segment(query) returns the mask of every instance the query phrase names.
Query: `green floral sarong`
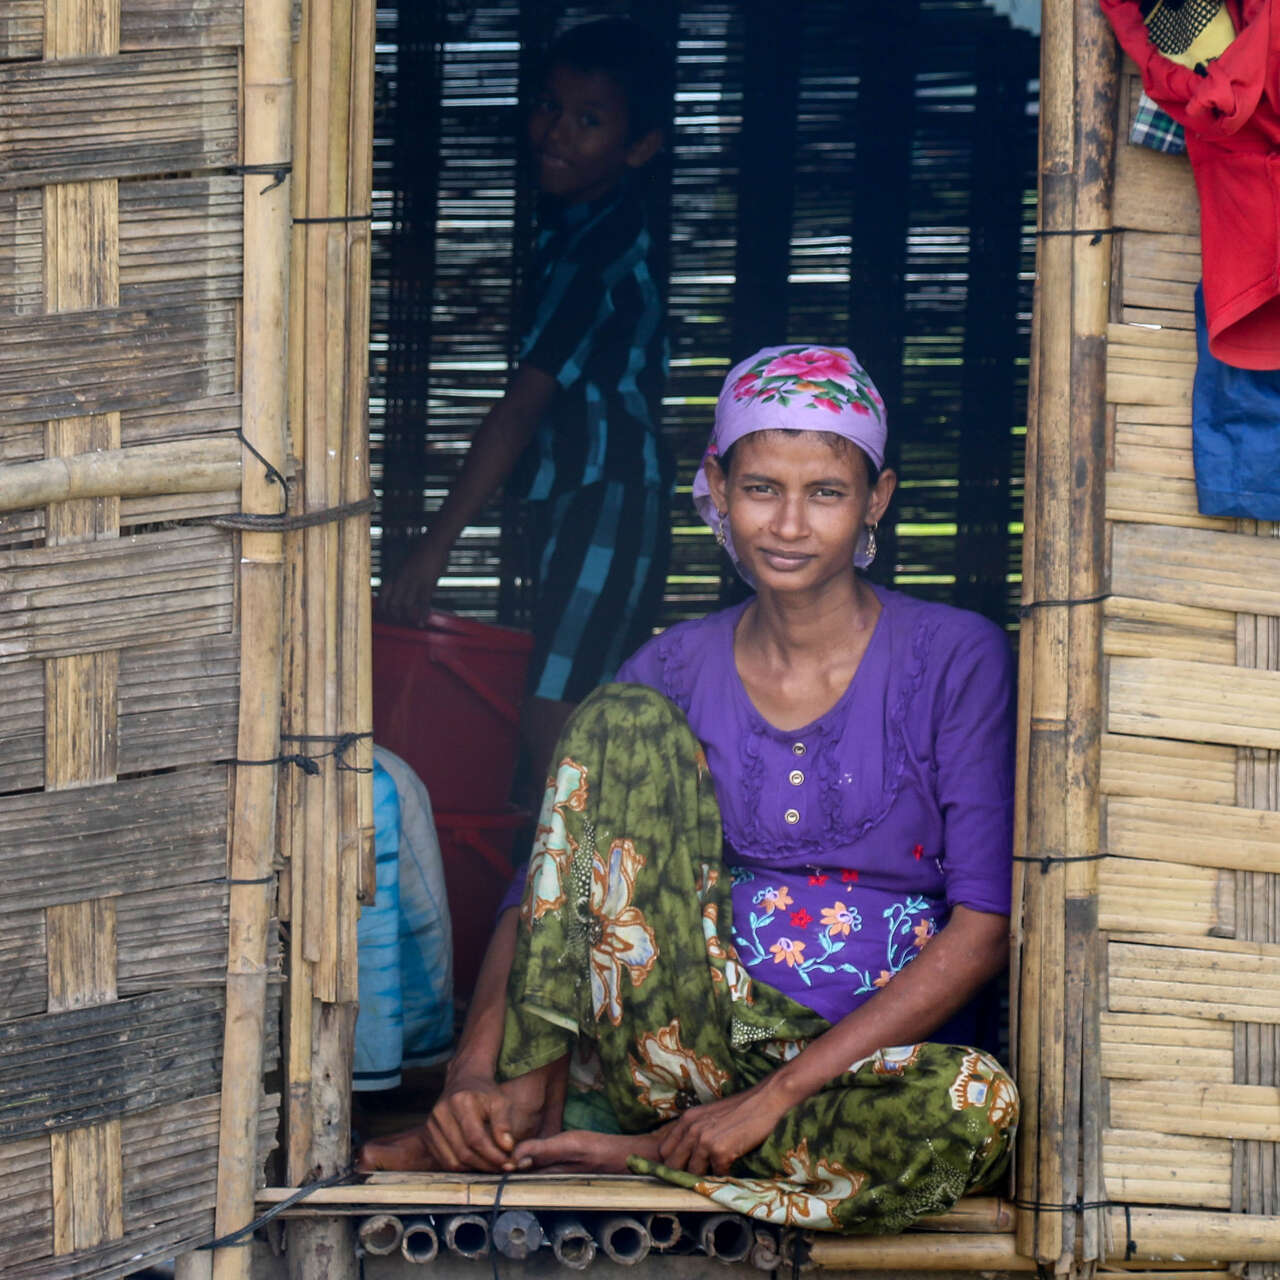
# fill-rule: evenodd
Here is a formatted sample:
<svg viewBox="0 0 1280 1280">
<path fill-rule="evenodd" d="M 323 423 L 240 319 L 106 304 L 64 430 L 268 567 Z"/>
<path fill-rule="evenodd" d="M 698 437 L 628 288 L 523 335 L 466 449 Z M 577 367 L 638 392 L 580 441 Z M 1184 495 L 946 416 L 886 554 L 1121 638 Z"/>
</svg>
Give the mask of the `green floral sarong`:
<svg viewBox="0 0 1280 1280">
<path fill-rule="evenodd" d="M 522 903 L 499 1070 L 508 1079 L 572 1054 L 566 1125 L 627 1133 L 649 1132 L 689 1108 L 749 1088 L 830 1026 L 825 1019 L 747 973 L 732 947 L 731 884 L 721 859 L 722 834 L 718 804 L 702 750 L 676 706 L 643 686 L 611 685 L 594 692 L 571 719 L 557 748 L 558 769 L 547 788 Z M 994 1058 L 972 1048 L 926 1043 L 879 1050 L 786 1114 L 763 1144 L 737 1161 L 731 1176 L 693 1175 L 633 1157 L 631 1168 L 701 1192 L 726 1208 L 780 1225 L 867 1234 L 897 1231 L 923 1215 L 945 1211 L 962 1195 L 993 1183 L 1006 1166 L 1018 1112 L 1015 1086 Z"/>
</svg>

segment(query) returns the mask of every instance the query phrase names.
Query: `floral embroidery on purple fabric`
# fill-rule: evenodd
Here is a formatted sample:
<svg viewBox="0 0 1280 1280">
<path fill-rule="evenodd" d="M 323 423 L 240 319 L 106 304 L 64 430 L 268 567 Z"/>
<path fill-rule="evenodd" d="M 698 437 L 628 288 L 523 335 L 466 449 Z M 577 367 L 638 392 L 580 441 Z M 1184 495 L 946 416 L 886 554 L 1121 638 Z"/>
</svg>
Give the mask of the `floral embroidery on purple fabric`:
<svg viewBox="0 0 1280 1280">
<path fill-rule="evenodd" d="M 773 732 L 742 692 L 750 722 L 739 743 L 741 769 L 739 783 L 743 812 L 750 815 L 744 830 L 730 830 L 726 821 L 726 834 L 734 848 L 750 850 L 751 861 L 762 863 L 794 861 L 802 852 L 820 857 L 834 845 L 854 843 L 883 822 L 892 809 L 902 785 L 907 759 L 906 721 L 912 703 L 925 679 L 929 652 L 938 627 L 922 620 L 915 625 L 911 641 L 911 664 L 900 683 L 889 709 L 883 770 L 882 802 L 880 807 L 850 826 L 843 821 L 843 799 L 836 751 L 848 721 L 842 714 L 846 694 L 823 718 L 804 733 L 818 781 L 823 822 L 821 832 L 808 837 L 790 836 L 785 849 L 770 853 L 776 843 L 761 820 L 760 796 L 765 781 L 765 764 L 760 741 Z"/>
<path fill-rule="evenodd" d="M 848 934 L 862 930 L 862 919 L 857 909 L 838 901 L 830 908 L 822 908 L 822 917 L 816 938 L 798 937 L 786 934 L 770 942 L 761 938 L 760 933 L 774 925 L 776 915 L 793 905 L 789 889 L 769 885 L 754 894 L 748 919 L 749 937 L 742 935 L 735 922 L 735 943 L 741 960 L 749 969 L 767 964 L 784 964 L 795 971 L 806 986 L 813 986 L 813 972 L 829 974 L 843 971 L 860 977 L 861 971 L 849 963 L 833 963 L 831 958 L 844 949 Z M 815 918 L 802 908 L 790 914 L 788 922 L 791 928 L 806 933 Z M 818 954 L 806 956 L 806 951 L 812 946 Z"/>
<path fill-rule="evenodd" d="M 937 931 L 937 925 L 932 916 L 923 916 L 933 909 L 926 899 L 912 895 L 903 902 L 894 904 L 884 910 L 883 915 L 889 924 L 886 948 L 886 967 L 873 978 L 869 970 L 859 970 L 851 966 L 843 966 L 859 978 L 859 984 L 854 990 L 855 995 L 868 994 L 885 985 L 920 953 Z"/>
</svg>

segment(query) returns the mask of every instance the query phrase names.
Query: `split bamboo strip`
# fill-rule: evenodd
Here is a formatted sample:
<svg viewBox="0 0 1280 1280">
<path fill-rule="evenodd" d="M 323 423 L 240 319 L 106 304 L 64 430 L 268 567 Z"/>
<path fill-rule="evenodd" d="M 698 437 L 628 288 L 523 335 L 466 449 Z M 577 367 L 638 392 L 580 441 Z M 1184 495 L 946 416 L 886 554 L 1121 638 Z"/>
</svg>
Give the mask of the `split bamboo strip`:
<svg viewBox="0 0 1280 1280">
<path fill-rule="evenodd" d="M 1102 790 L 1109 795 L 1133 795 L 1227 805 L 1235 802 L 1235 753 L 1232 748 L 1213 744 L 1111 734 L 1104 734 L 1102 740 Z"/>
<path fill-rule="evenodd" d="M 299 109 L 295 129 L 294 234 L 290 354 L 293 446 L 301 461 L 301 510 L 324 510 L 368 494 L 365 370 L 368 320 L 368 228 L 357 220 L 371 208 L 372 6 L 365 0 L 337 0 L 305 9 L 296 62 Z M 289 1030 L 289 1171 L 294 1178 L 305 1170 L 334 1171 L 346 1158 L 350 1031 L 356 995 L 356 912 L 371 835 L 371 794 L 368 774 L 330 767 L 318 778 L 290 781 L 299 816 L 287 829 L 291 910 L 291 982 Z M 287 663 L 286 723 L 291 732 L 324 736 L 369 730 L 368 523 L 361 519 L 309 528 L 290 542 L 290 591 L 296 591 L 301 625 Z M 305 1273 L 308 1257 L 349 1256 L 348 1225 L 313 1223 L 291 1238 L 294 1274 Z M 345 763 L 359 770 L 372 766 L 371 743 L 361 738 Z"/>
<path fill-rule="evenodd" d="M 1219 867 L 1253 871 L 1280 871 L 1280 813 L 1268 810 L 1140 797 L 1112 797 L 1106 807 L 1110 851 L 1114 854 L 1203 867 Z"/>
<path fill-rule="evenodd" d="M 230 394 L 234 389 L 236 308 L 228 302 L 142 308 L 76 311 L 37 317 L 0 318 L 0 428 L 93 412 L 140 410 L 160 403 Z M 51 385 L 46 373 L 49 350 L 60 351 L 59 378 Z"/>
<path fill-rule="evenodd" d="M 1112 1081 L 1110 1119 L 1113 1127 L 1214 1138 L 1250 1138 L 1271 1141 L 1280 1140 L 1280 1087 L 1255 1085 L 1198 1084 L 1191 1086 L 1187 1081 L 1170 1079 L 1159 1081 Z"/>
<path fill-rule="evenodd" d="M 52 1175 L 49 1139 L 43 1136 L 0 1146 L 0 1167 L 6 1171 L 0 1190 L 0 1271 L 7 1275 L 18 1264 L 48 1255 L 51 1246 L 52 1224 Z"/>
<path fill-rule="evenodd" d="M 10 0 L 0 24 L 0 58 L 7 59 L 37 58 L 41 55 L 43 44 L 43 0 Z"/>
<path fill-rule="evenodd" d="M 1135 1207 L 1126 1214 L 1125 1209 L 1113 1207 L 1107 1211 L 1108 1258 L 1123 1259 L 1128 1255 L 1130 1242 L 1134 1247 L 1131 1254 L 1133 1262 L 1158 1261 L 1174 1257 L 1190 1262 L 1211 1261 L 1275 1261 L 1276 1242 L 1280 1237 L 1280 1216 L 1271 1216 Z"/>
<path fill-rule="evenodd" d="M 204 493 L 239 488 L 241 446 L 236 441 L 215 438 L 209 440 L 147 446 L 57 457 L 7 468 L 0 474 L 0 512 L 75 499 L 181 493 Z"/>
<path fill-rule="evenodd" d="M 1194 478 L 1194 466 L 1189 434 L 1180 428 L 1164 429 L 1147 425 L 1117 425 L 1113 452 L 1115 469 L 1124 472 L 1141 472 L 1183 481 Z"/>
<path fill-rule="evenodd" d="M 1231 1141 L 1224 1139 L 1202 1138 L 1113 1129 L 1104 1132 L 1104 1171 L 1107 1197 L 1117 1201 L 1165 1204 L 1184 1204 L 1192 1207 L 1229 1208 L 1231 1197 Z"/>
<path fill-rule="evenodd" d="M 201 0 L 196 4 L 181 0 L 121 0 L 121 48 L 130 50 L 239 45 L 244 42 L 243 0 Z"/>
<path fill-rule="evenodd" d="M 1236 625 L 1235 614 L 1222 610 L 1156 603 L 1147 600 L 1113 596 L 1104 603 L 1103 652 L 1111 656 L 1152 657 L 1227 663 L 1234 658 Z"/>
<path fill-rule="evenodd" d="M 168 51 L 0 66 L 0 188 L 9 189 L 92 179 L 203 170 L 237 163 L 238 58 L 234 49 Z"/>
<path fill-rule="evenodd" d="M 1192 480 L 1149 475 L 1139 472 L 1115 470 L 1108 473 L 1106 479 L 1106 512 L 1108 520 L 1115 522 L 1129 521 L 1192 528 L 1230 531 L 1235 527 L 1232 520 L 1199 515 L 1194 486 Z"/>
<path fill-rule="evenodd" d="M 264 1030 L 267 1001 L 269 927 L 274 897 L 271 875 L 277 780 L 275 767 L 237 766 L 229 854 L 231 890 L 215 1230 L 219 1235 L 237 1230 L 251 1220 L 259 1166 L 256 1137 L 261 1104 Z M 282 474 L 286 455 L 286 343 L 289 183 L 247 174 L 243 186 L 243 425 L 246 441 L 241 509 L 252 514 L 282 511 L 286 497 L 248 446 Z M 240 633 L 242 643 L 238 759 L 269 760 L 279 755 L 283 628 L 283 538 L 279 534 L 247 532 L 241 538 Z M 289 163 L 293 100 L 290 76 L 290 20 L 288 0 L 245 0 L 243 163 L 250 166 Z M 249 1251 L 233 1248 L 217 1251 L 212 1271 L 217 1280 L 248 1280 Z"/>
<path fill-rule="evenodd" d="M 1122 596 L 1132 596 L 1173 605 L 1212 607 L 1233 612 L 1280 616 L 1280 589 L 1275 584 L 1280 575 L 1280 540 L 1236 533 L 1164 528 L 1158 525 L 1117 525 L 1113 537 L 1113 593 Z"/>
<path fill-rule="evenodd" d="M 1220 664 L 1179 661 L 1116 658 L 1111 660 L 1108 729 L 1114 733 L 1128 733 L 1241 746 L 1280 748 L 1280 672 L 1258 671 Z"/>
<path fill-rule="evenodd" d="M 1143 147 L 1126 145 L 1117 148 L 1115 160 L 1114 217 L 1116 225 L 1145 232 L 1171 233 L 1181 239 L 1199 229 L 1199 203 L 1186 158 L 1160 154 Z"/>
<path fill-rule="evenodd" d="M 895 1237 L 865 1238 L 846 1238 L 830 1235 L 813 1235 L 808 1252 L 809 1262 L 817 1270 L 867 1270 L 891 1267 L 896 1274 L 912 1271 L 969 1271 L 1034 1272 L 1036 1263 L 1018 1253 L 1013 1237 L 1003 1235 L 935 1237 L 906 1235 Z"/>
<path fill-rule="evenodd" d="M 0 664 L 24 659 L 55 657 L 190 636 L 225 633 L 231 629 L 232 550 L 228 536 L 211 530 L 196 530 L 141 535 L 94 547 L 62 546 L 54 554 L 47 549 L 0 551 L 0 624 L 5 632 L 0 644 Z"/>
<path fill-rule="evenodd" d="M 1232 1083 L 1233 1055 L 1233 1031 L 1229 1023 L 1203 1020 L 1194 1017 L 1138 1014 L 1107 1010 L 1100 1017 L 1102 1073 L 1109 1078 L 1162 1079 L 1169 1077 L 1170 1068 L 1185 1068 L 1188 1078 L 1225 1083 Z"/>
<path fill-rule="evenodd" d="M 191 880 L 212 879 L 225 873 L 226 796 L 225 769 L 214 767 L 77 789 L 74 794 L 50 791 L 7 797 L 0 813 L 0 867 L 9 891 L 0 901 L 0 914 L 79 901 L 85 897 L 163 887 L 177 887 Z"/>
<path fill-rule="evenodd" d="M 1166 863 L 1123 857 L 1105 859 L 1099 871 L 1099 927 L 1105 930 L 1180 934 L 1209 933 L 1220 924 L 1217 899 L 1218 873 L 1213 869 L 1190 865 L 1183 867 L 1176 877 L 1171 877 Z"/>
<path fill-rule="evenodd" d="M 1095 599 L 1101 594 L 1102 534 L 1100 467 L 1104 454 L 1105 332 L 1109 319 L 1110 235 L 1071 236 L 1074 228 L 1105 229 L 1111 225 L 1110 193 L 1113 41 L 1095 6 L 1080 2 L 1045 7 L 1042 38 L 1041 225 L 1054 234 L 1039 239 L 1039 303 L 1036 308 L 1034 398 L 1028 444 L 1024 603 Z M 1096 882 L 1092 862 L 1054 865 L 1046 874 L 1022 864 L 1015 883 L 1022 901 L 1017 1072 L 1032 1121 L 1020 1134 L 1018 1192 L 1023 1200 L 1057 1206 L 1091 1194 L 1102 1172 L 1079 1154 L 1091 1120 L 1081 1106 L 1091 1036 L 1089 994 L 1095 987 Z M 1097 718 L 1100 694 L 1101 609 L 1095 604 L 1034 608 L 1025 622 L 1021 644 L 1019 731 L 1025 742 L 1015 843 L 1019 853 L 1080 857 L 1096 853 L 1099 839 Z M 1086 1260 L 1096 1256 L 1087 1219 L 1079 1243 L 1073 1214 L 1027 1213 L 1019 1221 L 1018 1252 L 1063 1267 L 1079 1247 Z"/>
</svg>

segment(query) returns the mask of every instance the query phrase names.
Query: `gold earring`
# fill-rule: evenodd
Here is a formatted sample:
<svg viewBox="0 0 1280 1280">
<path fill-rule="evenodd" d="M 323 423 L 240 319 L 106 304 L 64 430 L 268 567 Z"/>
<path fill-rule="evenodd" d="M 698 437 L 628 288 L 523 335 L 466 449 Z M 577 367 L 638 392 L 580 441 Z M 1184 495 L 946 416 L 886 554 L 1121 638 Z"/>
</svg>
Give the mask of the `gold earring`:
<svg viewBox="0 0 1280 1280">
<path fill-rule="evenodd" d="M 715 538 L 718 546 L 722 548 L 726 546 L 727 539 L 724 527 L 724 521 L 727 516 L 727 511 L 716 511 L 717 518 L 715 532 Z"/>
<path fill-rule="evenodd" d="M 878 526 L 876 522 L 871 522 L 866 525 L 866 541 L 865 550 L 866 564 L 869 565 L 874 561 L 877 551 L 876 530 Z"/>
</svg>

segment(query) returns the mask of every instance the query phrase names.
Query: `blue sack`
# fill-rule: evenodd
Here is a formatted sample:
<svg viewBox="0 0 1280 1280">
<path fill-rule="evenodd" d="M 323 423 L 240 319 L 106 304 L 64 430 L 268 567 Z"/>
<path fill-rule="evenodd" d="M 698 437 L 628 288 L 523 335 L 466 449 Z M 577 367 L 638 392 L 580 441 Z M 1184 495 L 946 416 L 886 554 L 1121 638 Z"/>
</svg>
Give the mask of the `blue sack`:
<svg viewBox="0 0 1280 1280">
<path fill-rule="evenodd" d="M 1199 510 L 1202 515 L 1280 521 L 1280 371 L 1245 370 L 1225 364 L 1209 352 L 1202 284 L 1197 286 L 1195 296 L 1198 363 L 1194 381 L 1192 404 L 1193 455 Z"/>
</svg>

